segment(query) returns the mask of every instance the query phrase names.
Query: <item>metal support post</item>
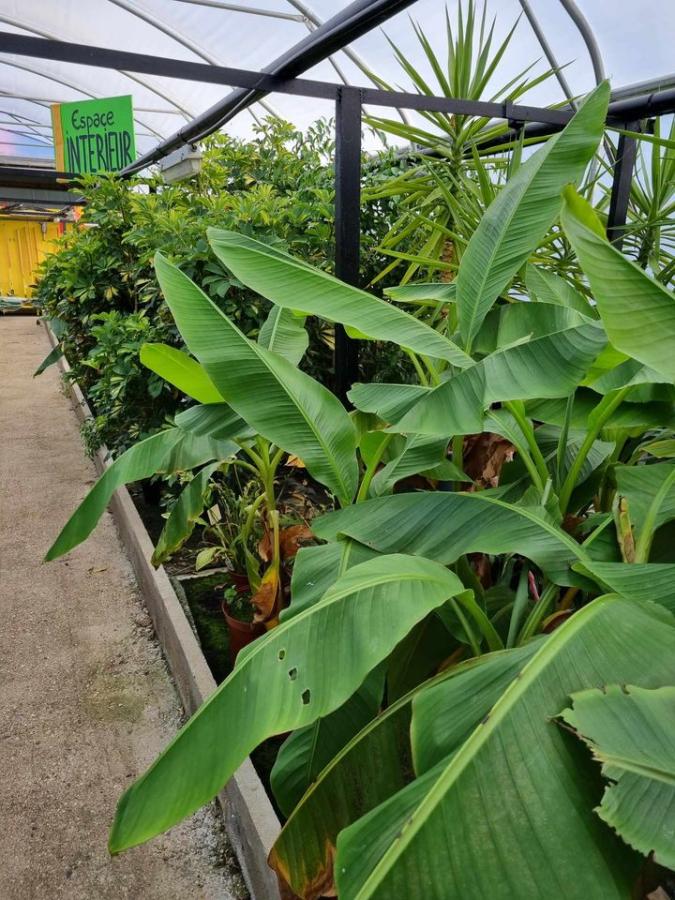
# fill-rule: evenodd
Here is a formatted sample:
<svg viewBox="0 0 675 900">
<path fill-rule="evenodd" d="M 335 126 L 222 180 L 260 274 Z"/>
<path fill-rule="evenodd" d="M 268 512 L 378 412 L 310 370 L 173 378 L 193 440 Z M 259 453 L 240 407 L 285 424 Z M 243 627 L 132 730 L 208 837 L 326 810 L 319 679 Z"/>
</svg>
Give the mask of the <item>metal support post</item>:
<svg viewBox="0 0 675 900">
<path fill-rule="evenodd" d="M 633 175 L 637 154 L 637 143 L 636 139 L 620 133 L 614 166 L 614 170 L 607 227 L 607 235 L 609 240 L 620 250 L 622 246 L 624 234 L 624 227 L 626 223 Z M 625 124 L 625 129 L 631 131 L 640 131 L 640 122 L 630 122 Z"/>
<path fill-rule="evenodd" d="M 335 275 L 350 285 L 358 285 L 360 265 L 360 191 L 361 169 L 361 91 L 355 87 L 339 87 L 336 100 L 335 189 Z M 349 339 L 341 325 L 335 326 L 334 372 L 334 391 L 344 403 L 348 391 L 358 376 L 358 349 L 356 341 Z"/>
</svg>

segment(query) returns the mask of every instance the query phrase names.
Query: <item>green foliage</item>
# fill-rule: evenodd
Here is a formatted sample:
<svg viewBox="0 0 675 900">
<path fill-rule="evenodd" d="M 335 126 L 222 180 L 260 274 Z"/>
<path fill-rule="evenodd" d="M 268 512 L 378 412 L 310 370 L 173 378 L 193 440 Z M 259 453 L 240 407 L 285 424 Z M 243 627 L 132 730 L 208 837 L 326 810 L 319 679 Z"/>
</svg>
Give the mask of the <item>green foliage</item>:
<svg viewBox="0 0 675 900">
<path fill-rule="evenodd" d="M 157 342 L 178 349 L 182 343 L 154 276 L 154 256 L 158 249 L 195 281 L 244 334 L 255 338 L 267 319 L 271 304 L 239 281 L 212 253 L 204 235 L 208 226 L 233 228 L 280 249 L 290 249 L 311 263 L 330 272 L 334 257 L 332 128 L 321 120 L 303 134 L 280 120 L 271 119 L 256 127 L 254 139 L 246 142 L 224 135 L 214 135 L 205 143 L 203 169 L 193 180 L 168 186 L 153 177 L 123 181 L 114 176 L 85 176 L 80 186 L 86 202 L 83 219 L 60 240 L 58 252 L 49 255 L 41 265 L 36 294 L 47 315 L 63 323 L 61 347 L 96 414 L 95 426 L 89 426 L 88 445 L 92 451 L 104 442 L 115 454 L 162 426 L 165 418 L 179 410 L 180 398 L 146 370 L 137 357 L 141 344 Z M 390 221 L 392 202 L 375 198 L 363 204 L 362 277 L 366 284 L 382 266 L 376 248 Z M 321 380 L 330 382 L 332 333 L 313 319 L 308 325 L 314 339 L 302 366 Z M 380 165 L 365 168 L 364 185 L 376 184 L 402 165 L 388 151 L 379 158 Z M 399 372 L 401 362 L 369 350 L 363 364 L 369 369 L 382 363 L 391 374 Z"/>
<path fill-rule="evenodd" d="M 464 588 L 456 577 L 445 568 L 430 561 L 403 556 L 381 557 L 354 567 L 335 583 L 320 602 L 273 630 L 238 657 L 237 666 L 152 769 L 124 795 L 108 847 L 113 854 L 144 841 L 157 832 L 157 826 L 166 829 L 200 807 L 227 781 L 251 750 L 267 735 L 301 727 L 336 709 L 354 693 L 368 673 L 391 651 L 412 624 Z M 167 784 L 175 801 L 166 804 Z M 256 716 L 246 715 L 253 706 L 259 708 Z M 339 663 L 349 655 L 349 666 Z"/>
<path fill-rule="evenodd" d="M 158 430 L 177 407 L 177 396 L 163 380 L 154 374 L 149 374 L 140 359 L 141 347 L 147 342 L 151 342 L 164 335 L 166 330 L 155 322 L 146 312 L 133 312 L 126 314 L 114 310 L 109 312 L 97 313 L 90 316 L 89 336 L 93 344 L 86 355 L 75 362 L 68 377 L 86 386 L 87 397 L 93 409 L 95 431 L 89 444 L 92 451 L 103 443 L 114 453 L 124 450 L 132 442 Z"/>
<path fill-rule="evenodd" d="M 344 286 L 292 245 L 221 227 L 209 232 L 222 272 L 265 311 L 265 324 L 251 331 L 196 274 L 171 251 L 156 256 L 158 283 L 147 296 L 162 292 L 186 352 L 154 338 L 141 355 L 158 378 L 202 402 L 177 414 L 174 425 L 121 455 L 75 512 L 48 555 L 53 559 L 87 538 L 116 485 L 153 473 L 197 470 L 173 509 L 157 552 L 161 555 L 181 544 L 223 470 L 248 473 L 252 489 L 222 528 L 259 590 L 252 601 L 259 613 L 260 595 L 271 586 L 274 603 L 264 620 L 273 628 L 239 654 L 233 672 L 120 802 L 109 840 L 112 853 L 148 840 L 211 799 L 255 745 L 292 730 L 275 766 L 273 785 L 288 821 L 271 855 L 272 865 L 298 896 L 383 897 L 549 897 L 573 889 L 591 900 L 628 897 L 645 861 L 596 816 L 598 769 L 583 748 L 554 721 L 572 698 L 601 685 L 628 683 L 652 692 L 675 683 L 672 573 L 675 469 L 670 458 L 675 393 L 668 353 L 672 299 L 665 286 L 615 251 L 576 193 L 566 188 L 561 235 L 557 219 L 566 181 L 579 181 L 601 135 L 608 87 L 600 85 L 564 131 L 515 170 L 490 207 L 458 262 L 457 291 L 441 283 L 393 292 L 393 300 L 419 304 L 413 316 L 367 292 Z M 340 321 L 368 347 L 386 341 L 409 359 L 417 381 L 354 385 L 352 414 L 307 371 L 320 328 Z M 288 603 L 282 589 L 277 470 L 288 453 L 328 492 L 335 508 L 311 524 L 317 545 L 299 550 Z M 641 853 L 667 843 L 657 826 L 617 802 L 610 819 Z M 253 522 L 259 522 L 272 550 L 266 571 L 251 569 Z M 549 262 L 551 228 L 579 257 L 559 272 Z M 644 730 L 648 758 L 659 763 L 656 729 Z M 306 352 L 307 315 L 316 316 Z M 450 57 L 459 84 L 467 73 Z"/>
</svg>

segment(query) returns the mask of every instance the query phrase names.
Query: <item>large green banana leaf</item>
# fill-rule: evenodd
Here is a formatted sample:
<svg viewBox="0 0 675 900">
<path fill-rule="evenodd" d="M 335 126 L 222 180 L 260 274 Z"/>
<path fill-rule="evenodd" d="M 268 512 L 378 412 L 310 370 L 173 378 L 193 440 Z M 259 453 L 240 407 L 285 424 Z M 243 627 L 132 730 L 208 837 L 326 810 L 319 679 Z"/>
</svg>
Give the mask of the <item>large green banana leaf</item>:
<svg viewBox="0 0 675 900">
<path fill-rule="evenodd" d="M 495 301 L 536 248 L 559 214 L 563 186 L 580 180 L 602 136 L 609 95 L 609 86 L 604 82 L 590 94 L 563 131 L 551 139 L 524 163 L 492 202 L 472 236 L 462 258 L 457 275 L 457 304 L 460 332 L 468 352 L 485 316 Z"/>
<path fill-rule="evenodd" d="M 88 537 L 95 527 L 115 491 L 123 485 L 159 474 L 170 474 L 191 469 L 215 459 L 224 459 L 239 448 L 227 440 L 215 440 L 208 436 L 198 436 L 177 426 L 158 433 L 140 442 L 123 453 L 102 475 L 70 518 L 46 555 L 45 560 L 50 561 L 68 552 Z"/>
<path fill-rule="evenodd" d="M 318 537 L 332 542 L 346 536 L 381 553 L 403 552 L 436 560 L 447 565 L 453 563 L 464 553 L 479 552 L 491 554 L 518 553 L 534 561 L 557 584 L 570 584 L 570 564 L 584 560 L 586 554 L 582 547 L 551 521 L 543 510 L 512 505 L 481 493 L 416 492 L 373 499 L 324 516 L 313 522 L 313 531 Z"/>
<path fill-rule="evenodd" d="M 435 283 L 413 283 L 386 288 L 384 292 L 388 297 L 397 302 L 411 302 L 428 300 L 437 301 L 441 303 L 454 302 L 456 295 L 456 282 L 437 282 Z"/>
<path fill-rule="evenodd" d="M 411 695 L 414 716 L 415 704 L 429 693 L 435 698 L 440 693 L 438 732 L 444 737 L 440 760 L 428 768 L 420 769 L 423 773 L 357 822 L 353 829 L 348 828 L 338 838 L 341 869 L 349 874 L 350 885 L 366 880 L 373 862 L 385 853 L 389 845 L 403 830 L 407 820 L 432 787 L 451 757 L 485 717 L 537 648 L 536 642 L 521 648 L 493 654 L 480 660 L 481 665 L 460 667 L 453 678 L 437 678 Z"/>
<path fill-rule="evenodd" d="M 327 487 L 344 503 L 349 503 L 355 492 L 358 478 L 355 429 L 345 409 L 331 392 L 282 357 L 248 340 L 190 279 L 158 253 L 155 260 L 156 273 L 169 307 L 188 348 L 201 363 L 218 390 L 237 413 L 262 435 L 285 450 L 301 458 L 310 474 Z"/>
<path fill-rule="evenodd" d="M 189 721 L 149 770 L 125 792 L 119 803 L 109 842 L 112 854 L 145 841 L 167 829 L 209 801 L 226 782 L 253 748 L 267 737 L 305 726 L 338 708 L 359 688 L 368 673 L 382 661 L 417 621 L 465 589 L 455 575 L 436 563 L 411 557 L 396 555 L 372 559 L 347 571 L 319 601 L 274 629 L 239 656 L 235 669 Z"/>
<path fill-rule="evenodd" d="M 598 393 L 605 394 L 628 385 L 654 385 L 671 384 L 667 377 L 653 369 L 644 365 L 636 360 L 629 359 L 622 362 L 596 377 L 587 379 L 586 384 Z M 671 391 L 659 388 L 660 395 L 649 399 L 670 399 Z M 632 400 L 637 393 L 635 390 L 628 398 Z"/>
<path fill-rule="evenodd" d="M 378 298 L 343 282 L 333 276 L 242 234 L 210 228 L 208 232 L 209 241 L 216 255 L 244 284 L 280 306 L 318 316 L 332 322 L 337 322 L 356 330 L 369 339 L 390 341 L 427 356 L 446 360 L 456 366 L 465 367 L 471 364 L 471 359 L 457 346 L 424 323 L 405 312 Z"/>
<path fill-rule="evenodd" d="M 516 897 L 546 900 L 555 896 L 573 896 L 591 900 L 628 900 L 641 862 L 592 811 L 597 793 L 597 774 L 592 763 L 552 721 L 575 691 L 622 680 L 649 688 L 672 682 L 675 675 L 675 619 L 658 607 L 610 595 L 597 599 L 574 615 L 539 646 L 535 654 L 458 750 L 454 720 L 446 721 L 447 744 L 437 714 L 443 707 L 440 685 L 418 694 L 414 703 L 412 738 L 418 776 L 428 775 L 421 796 L 401 797 L 408 816 L 384 849 L 377 841 L 377 817 L 373 813 L 346 829 L 339 838 L 335 871 L 340 900 L 443 898 L 512 900 Z M 433 732 L 433 752 L 429 753 L 425 742 Z M 394 799 L 389 801 L 388 818 L 395 816 Z M 435 763 L 438 768 L 427 770 L 423 766 Z"/>
<path fill-rule="evenodd" d="M 592 208 L 570 188 L 566 192 L 562 216 L 563 228 L 579 259 L 580 264 L 590 283 L 604 325 L 611 343 L 619 350 L 664 374 L 671 382 L 675 380 L 675 299 L 672 293 L 623 255 L 609 243 L 603 233 L 598 233 L 598 223 Z"/>
<path fill-rule="evenodd" d="M 631 685 L 615 684 L 572 694 L 573 707 L 562 712 L 561 716 L 565 723 L 576 731 L 602 765 L 603 775 L 610 781 L 596 810 L 599 816 L 631 846 L 646 856 L 652 853 L 656 862 L 670 869 L 675 868 L 675 686 L 665 686 L 651 690 Z"/>
<path fill-rule="evenodd" d="M 595 561 L 575 564 L 575 570 L 590 576 L 604 588 L 630 599 L 649 601 L 662 605 L 675 614 L 675 564 L 641 563 L 628 564 L 621 562 L 603 562 Z"/>
<path fill-rule="evenodd" d="M 194 359 L 176 348 L 160 343 L 147 343 L 142 345 L 139 356 L 142 363 L 149 369 L 154 372 L 188 396 L 204 404 L 221 403 L 223 398 L 200 364 Z"/>
<path fill-rule="evenodd" d="M 464 370 L 424 395 L 394 426 L 399 431 L 433 435 L 471 434 L 482 431 L 484 412 L 493 402 L 565 397 L 573 391 L 606 342 L 603 330 L 595 324 L 589 323 L 496 351 L 471 368 Z"/>
<path fill-rule="evenodd" d="M 299 364 L 308 346 L 309 338 L 304 325 L 305 317 L 296 315 L 292 310 L 277 306 L 273 306 L 261 328 L 258 338 L 258 344 L 281 355 L 294 365 Z"/>
<path fill-rule="evenodd" d="M 526 274 L 525 278 L 527 290 L 533 298 L 541 303 L 554 304 L 574 310 L 587 316 L 597 317 L 597 313 L 591 305 L 567 280 L 556 274 L 545 270 L 539 265 L 528 264 L 526 268 Z"/>
<path fill-rule="evenodd" d="M 455 708 L 458 739 L 465 739 L 535 650 L 537 643 L 533 643 L 517 650 L 494 653 L 470 660 L 444 672 L 407 694 L 374 719 L 341 750 L 316 779 L 289 818 L 275 844 L 270 857 L 270 863 L 297 895 L 305 900 L 315 900 L 333 887 L 333 864 L 338 833 L 402 789 L 411 776 L 412 766 L 409 733 L 412 700 L 429 685 L 452 680 L 459 684 L 458 695 L 470 701 Z"/>
<path fill-rule="evenodd" d="M 334 890 L 333 867 L 338 834 L 344 828 L 404 787 L 412 769 L 409 735 L 411 716 L 411 697 L 405 697 L 376 717 L 345 746 L 319 775 L 288 819 L 272 849 L 269 860 L 270 864 L 297 895 L 305 900 L 315 900 Z"/>
<path fill-rule="evenodd" d="M 317 776 L 355 734 L 359 732 L 376 715 L 382 701 L 384 685 L 384 669 L 380 666 L 369 674 L 361 687 L 337 710 L 311 724 L 293 732 L 280 748 L 270 774 L 270 782 L 277 804 L 286 817 L 290 814 L 307 789 Z"/>
<path fill-rule="evenodd" d="M 216 462 L 204 466 L 184 488 L 172 509 L 156 544 L 152 557 L 152 563 L 158 566 L 179 549 L 192 534 L 197 520 L 204 508 L 204 495 L 212 475 L 221 464 L 221 459 Z M 233 444 L 233 452 L 237 452 L 239 448 Z"/>
</svg>

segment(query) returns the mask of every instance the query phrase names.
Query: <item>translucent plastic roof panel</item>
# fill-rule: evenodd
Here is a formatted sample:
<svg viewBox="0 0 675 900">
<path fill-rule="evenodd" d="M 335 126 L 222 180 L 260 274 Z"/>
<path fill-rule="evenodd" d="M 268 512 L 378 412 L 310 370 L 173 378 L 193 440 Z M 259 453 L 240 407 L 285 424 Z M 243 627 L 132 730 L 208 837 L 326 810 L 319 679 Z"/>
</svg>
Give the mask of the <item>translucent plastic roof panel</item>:
<svg viewBox="0 0 675 900">
<path fill-rule="evenodd" d="M 85 5 L 79 0 L 0 0 L 0 29 L 15 33 L 259 71 L 306 36 L 316 26 L 349 5 L 345 0 L 243 0 L 231 3 L 220 0 L 89 0 Z M 132 93 L 137 127 L 137 150 L 142 154 L 228 93 L 228 87 L 0 54 L 0 155 L 52 156 L 49 103 Z M 601 51 L 605 70 L 614 87 L 671 74 L 675 29 L 675 2 L 671 0 L 577 0 L 577 5 L 590 24 Z M 419 23 L 442 60 L 445 54 L 445 7 L 440 0 L 418 0 L 407 10 L 307 72 L 308 77 L 334 82 L 369 84 L 366 68 L 404 89 L 412 86 L 395 59 L 388 38 L 399 47 L 414 66 L 429 72 L 409 19 Z M 593 69 L 583 39 L 559 0 L 529 0 L 574 93 L 582 94 L 594 85 Z M 331 103 L 275 94 L 230 121 L 224 130 L 246 136 L 255 120 L 275 112 L 303 128 L 319 116 L 333 114 Z M 532 61 L 537 72 L 547 67 L 541 48 L 526 18 L 522 17 L 492 86 L 496 89 Z M 520 0 L 488 0 L 488 16 L 497 16 L 496 41 L 505 35 L 522 12 Z M 560 86 L 552 78 L 527 96 L 530 104 L 546 105 L 564 99 Z M 451 22 L 456 22 L 458 0 L 449 0 L 447 7 Z"/>
</svg>

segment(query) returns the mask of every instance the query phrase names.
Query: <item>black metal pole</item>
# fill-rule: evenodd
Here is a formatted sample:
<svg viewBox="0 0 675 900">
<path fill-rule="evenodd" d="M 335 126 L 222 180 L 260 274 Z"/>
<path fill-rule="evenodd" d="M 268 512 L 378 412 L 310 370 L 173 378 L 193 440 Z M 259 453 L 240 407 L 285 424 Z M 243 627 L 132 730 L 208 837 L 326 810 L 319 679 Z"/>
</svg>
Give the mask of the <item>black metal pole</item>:
<svg viewBox="0 0 675 900">
<path fill-rule="evenodd" d="M 358 285 L 360 265 L 360 192 L 361 170 L 361 93 L 359 89 L 345 86 L 338 89 L 336 102 L 335 187 L 335 275 L 351 285 Z M 358 376 L 358 351 L 357 342 L 348 338 L 342 325 L 335 325 L 334 371 L 334 391 L 344 403 L 347 399 L 347 392 Z"/>
<path fill-rule="evenodd" d="M 613 178 L 607 227 L 607 237 L 620 251 L 624 236 L 624 227 L 626 223 L 633 175 L 637 154 L 637 140 L 625 134 L 620 134 L 614 166 Z M 640 131 L 640 122 L 630 122 L 625 124 L 625 130 L 632 131 Z"/>
</svg>

